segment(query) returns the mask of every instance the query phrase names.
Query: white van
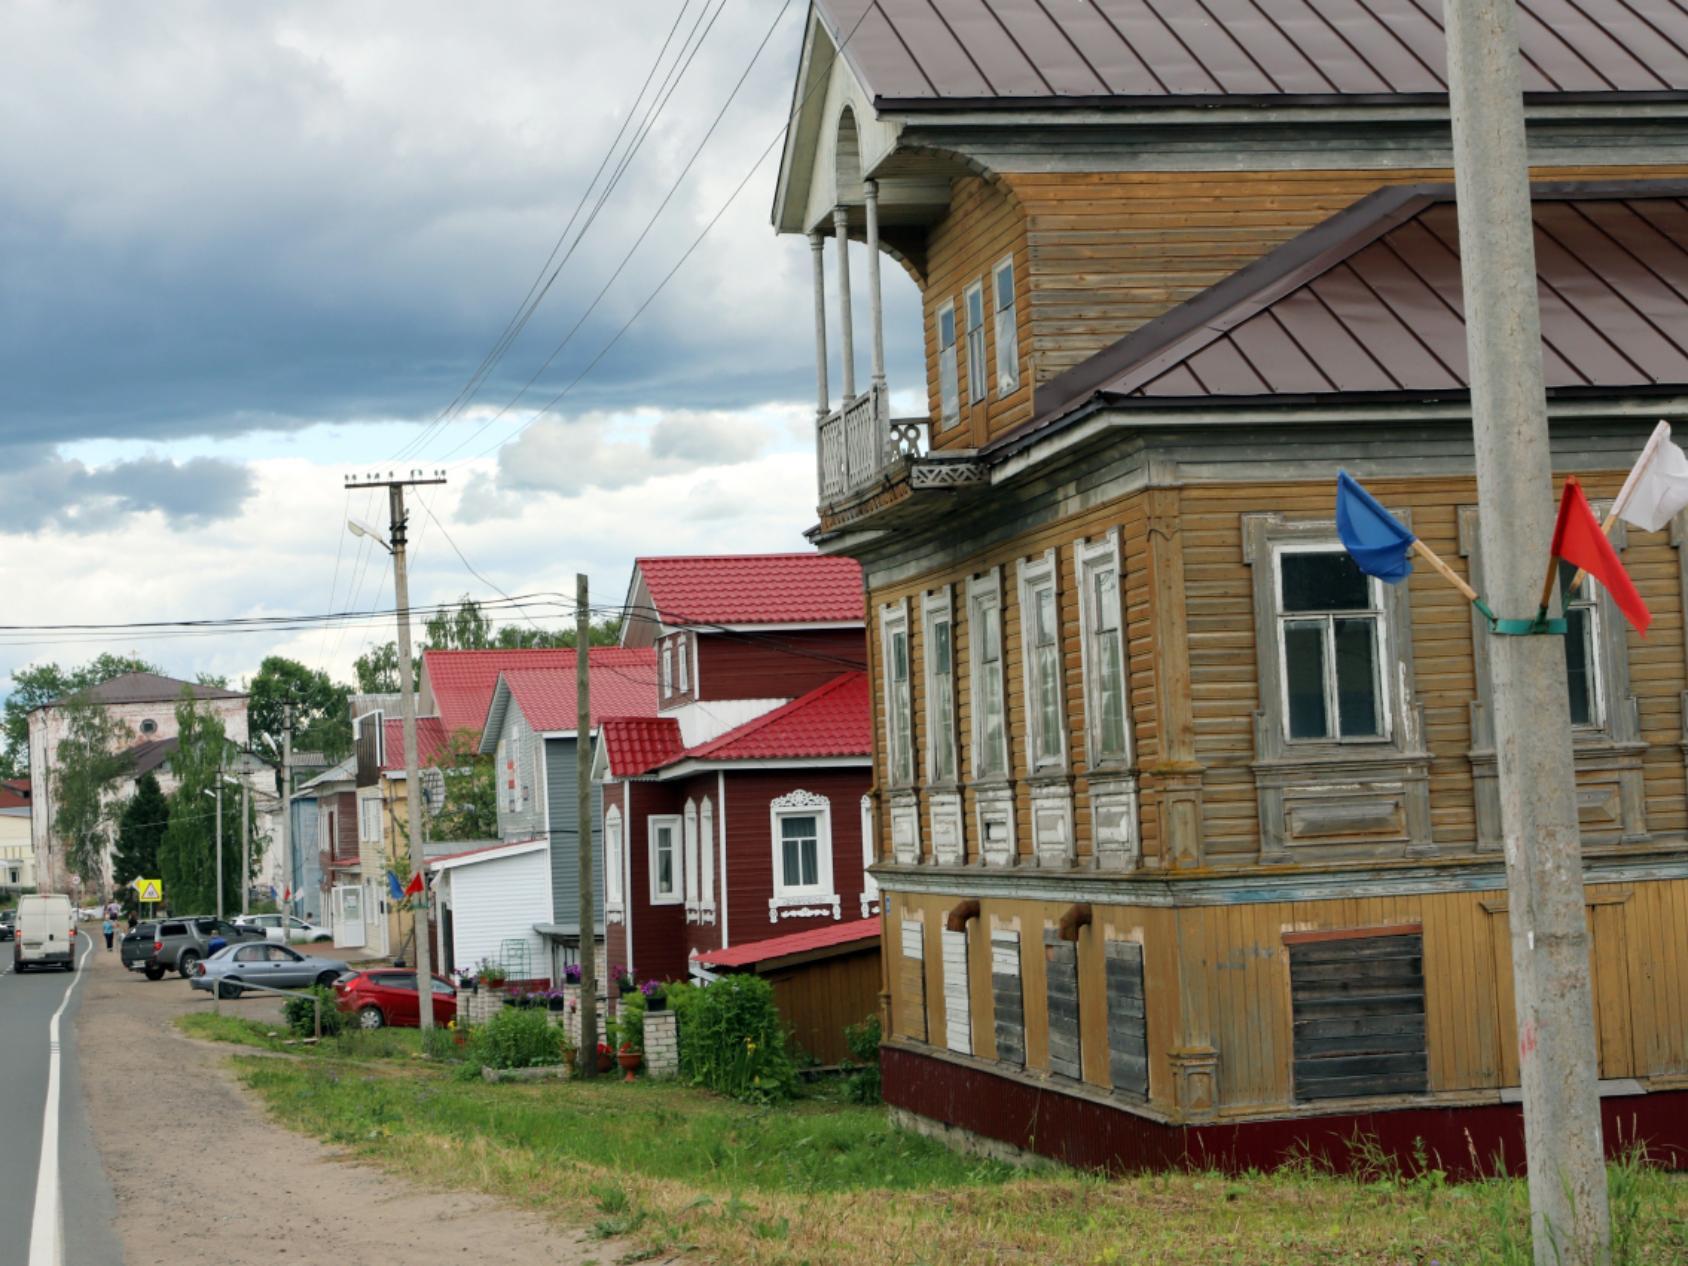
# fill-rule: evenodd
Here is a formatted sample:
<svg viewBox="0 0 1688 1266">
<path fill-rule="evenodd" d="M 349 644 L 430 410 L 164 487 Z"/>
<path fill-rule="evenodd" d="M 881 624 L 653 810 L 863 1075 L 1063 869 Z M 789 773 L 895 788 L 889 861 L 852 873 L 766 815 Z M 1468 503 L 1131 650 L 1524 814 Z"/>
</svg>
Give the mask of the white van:
<svg viewBox="0 0 1688 1266">
<path fill-rule="evenodd" d="M 21 974 L 25 968 L 40 966 L 58 966 L 71 971 L 76 969 L 75 948 L 75 912 L 69 897 L 64 895 L 23 895 L 18 904 L 14 945 L 14 971 Z"/>
</svg>

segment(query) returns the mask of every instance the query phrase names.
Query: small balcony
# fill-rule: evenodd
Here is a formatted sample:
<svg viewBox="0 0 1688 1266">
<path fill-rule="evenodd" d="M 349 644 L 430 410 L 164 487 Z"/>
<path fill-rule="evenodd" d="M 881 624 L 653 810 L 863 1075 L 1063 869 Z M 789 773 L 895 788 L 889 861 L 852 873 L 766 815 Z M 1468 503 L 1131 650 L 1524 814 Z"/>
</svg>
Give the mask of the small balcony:
<svg viewBox="0 0 1688 1266">
<path fill-rule="evenodd" d="M 890 419 L 887 390 L 879 383 L 819 419 L 817 438 L 819 497 L 823 508 L 847 502 L 883 483 L 887 477 L 927 451 L 929 423 L 926 419 Z"/>
</svg>

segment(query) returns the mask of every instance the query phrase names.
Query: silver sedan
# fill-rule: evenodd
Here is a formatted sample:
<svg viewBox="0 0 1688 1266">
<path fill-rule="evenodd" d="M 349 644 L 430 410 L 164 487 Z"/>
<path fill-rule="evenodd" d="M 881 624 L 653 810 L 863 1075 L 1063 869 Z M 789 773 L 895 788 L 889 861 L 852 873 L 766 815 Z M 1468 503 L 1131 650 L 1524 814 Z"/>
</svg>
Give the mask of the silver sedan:
<svg viewBox="0 0 1688 1266">
<path fill-rule="evenodd" d="M 287 946 L 269 942 L 245 942 L 227 946 L 197 964 L 189 981 L 193 988 L 209 991 L 217 988 L 221 997 L 238 997 L 246 983 L 284 989 L 305 987 L 315 984 L 330 985 L 350 968 L 342 961 L 303 955 Z"/>
</svg>

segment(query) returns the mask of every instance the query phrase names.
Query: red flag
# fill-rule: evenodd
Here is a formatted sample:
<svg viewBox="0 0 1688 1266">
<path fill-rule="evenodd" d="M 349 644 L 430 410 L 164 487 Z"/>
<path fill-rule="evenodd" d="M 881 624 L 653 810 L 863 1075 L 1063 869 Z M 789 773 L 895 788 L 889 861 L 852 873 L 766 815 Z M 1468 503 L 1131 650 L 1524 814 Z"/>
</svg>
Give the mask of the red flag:
<svg viewBox="0 0 1688 1266">
<path fill-rule="evenodd" d="M 416 872 L 404 890 L 404 896 L 409 897 L 422 892 L 424 888 L 424 880 L 421 872 Z"/>
<path fill-rule="evenodd" d="M 1553 556 L 1582 569 L 1606 588 L 1620 609 L 1639 632 L 1645 635 L 1651 621 L 1651 616 L 1586 499 L 1577 480 L 1573 477 L 1566 479 L 1551 548 Z"/>
<path fill-rule="evenodd" d="M 284 903 L 291 901 L 291 889 L 289 885 L 284 892 Z"/>
</svg>

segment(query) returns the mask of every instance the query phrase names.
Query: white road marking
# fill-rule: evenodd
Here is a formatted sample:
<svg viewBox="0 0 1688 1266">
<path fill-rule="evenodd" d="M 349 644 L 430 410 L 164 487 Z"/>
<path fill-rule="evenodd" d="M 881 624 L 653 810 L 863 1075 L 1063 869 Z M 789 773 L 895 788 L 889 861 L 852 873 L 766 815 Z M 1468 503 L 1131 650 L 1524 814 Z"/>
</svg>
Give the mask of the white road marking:
<svg viewBox="0 0 1688 1266">
<path fill-rule="evenodd" d="M 87 956 L 83 952 L 74 976 L 49 1024 L 49 1071 L 41 1141 L 40 1159 L 30 1239 L 28 1266 L 62 1266 L 63 1259 L 59 1150 L 61 1045 L 60 1028 L 62 1015 L 83 975 L 82 965 Z M 92 943 L 79 936 L 78 945 Z"/>
</svg>

